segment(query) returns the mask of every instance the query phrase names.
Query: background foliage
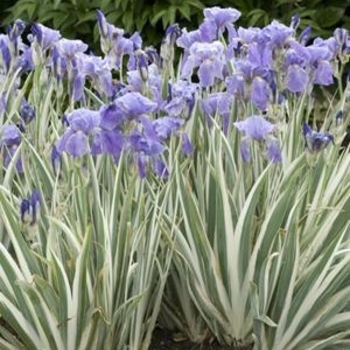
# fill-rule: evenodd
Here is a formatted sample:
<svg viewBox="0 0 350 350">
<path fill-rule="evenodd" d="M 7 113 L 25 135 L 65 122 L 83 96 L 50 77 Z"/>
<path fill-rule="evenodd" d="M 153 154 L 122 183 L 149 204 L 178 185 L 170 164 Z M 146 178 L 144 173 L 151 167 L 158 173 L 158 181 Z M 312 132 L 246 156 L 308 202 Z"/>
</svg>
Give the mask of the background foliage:
<svg viewBox="0 0 350 350">
<path fill-rule="evenodd" d="M 222 1 L 212 0 L 157 0 L 153 1 L 135 0 L 19 0 L 13 5 L 13 1 L 2 1 L 0 7 L 2 24 L 10 24 L 19 18 L 28 22 L 38 22 L 60 30 L 63 36 L 69 38 L 79 38 L 86 41 L 91 48 L 98 49 L 96 18 L 96 10 L 101 8 L 109 21 L 122 28 L 128 33 L 140 31 L 147 44 L 158 45 L 163 34 L 168 25 L 177 22 L 183 27 L 190 29 L 197 28 L 203 17 L 202 12 L 203 8 L 212 6 L 233 7 L 243 12 L 237 25 L 248 26 L 265 26 L 273 19 L 278 19 L 285 23 L 289 23 L 292 16 L 298 12 L 301 19 L 301 29 L 311 24 L 313 31 L 312 36 L 329 36 L 336 27 L 342 26 L 348 28 L 350 24 L 350 0 L 336 0 L 332 1 L 316 0 L 276 0 L 272 1 L 250 0 L 226 0 Z"/>
</svg>

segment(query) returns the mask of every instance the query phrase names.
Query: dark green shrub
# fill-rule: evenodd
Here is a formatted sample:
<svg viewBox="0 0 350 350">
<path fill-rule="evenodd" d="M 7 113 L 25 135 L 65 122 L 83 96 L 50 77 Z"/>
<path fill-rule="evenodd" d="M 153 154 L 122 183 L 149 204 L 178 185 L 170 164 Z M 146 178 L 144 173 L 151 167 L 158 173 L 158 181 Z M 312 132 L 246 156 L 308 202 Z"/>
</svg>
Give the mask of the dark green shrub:
<svg viewBox="0 0 350 350">
<path fill-rule="evenodd" d="M 238 24 L 244 26 L 262 26 L 267 24 L 273 19 L 278 19 L 287 24 L 293 15 L 298 13 L 301 19 L 301 29 L 309 25 L 313 26 L 313 36 L 330 36 L 336 26 L 350 27 L 350 15 L 345 10 L 350 7 L 350 0 L 334 0 L 330 1 L 314 0 L 227 0 L 157 0 L 153 1 L 137 0 L 19 0 L 7 10 L 8 14 L 4 21 L 4 24 L 12 23 L 15 19 L 20 18 L 30 23 L 35 21 L 60 30 L 66 38 L 81 38 L 93 47 L 97 47 L 96 9 L 101 9 L 109 21 L 131 33 L 136 30 L 140 31 L 147 44 L 158 45 L 166 27 L 170 24 L 177 22 L 183 27 L 190 29 L 196 28 L 202 19 L 202 10 L 206 7 L 216 6 L 237 8 L 243 13 Z M 1 6 L 9 5 L 10 1 L 3 1 Z"/>
</svg>

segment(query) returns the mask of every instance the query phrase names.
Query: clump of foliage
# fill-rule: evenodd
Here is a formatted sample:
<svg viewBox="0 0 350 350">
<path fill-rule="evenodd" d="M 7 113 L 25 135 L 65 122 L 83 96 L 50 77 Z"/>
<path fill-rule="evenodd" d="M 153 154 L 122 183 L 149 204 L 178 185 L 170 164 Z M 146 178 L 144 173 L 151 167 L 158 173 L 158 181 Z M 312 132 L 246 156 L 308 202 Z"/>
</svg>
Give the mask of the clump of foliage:
<svg viewBox="0 0 350 350">
<path fill-rule="evenodd" d="M 174 24 L 167 28 L 160 50 L 145 45 L 139 33 L 128 34 L 108 21 L 102 11 L 96 13 L 102 56 L 93 55 L 84 41 L 64 38 L 61 32 L 38 23 L 32 24 L 28 35 L 24 21 L 16 20 L 0 38 L 0 317 L 0 348 L 5 350 L 28 349 L 86 350 L 95 349 L 148 349 L 155 323 L 180 332 L 195 342 L 214 338 L 226 345 L 254 344 L 254 350 L 276 350 L 348 348 L 350 343 L 349 321 L 350 317 L 350 151 L 342 144 L 350 119 L 350 80 L 343 82 L 342 77 L 350 58 L 349 31 L 339 27 L 326 39 L 311 39 L 309 30 L 300 29 L 300 18 L 295 15 L 287 25 L 275 20 L 263 27 L 247 28 L 235 25 L 242 14 L 237 9 L 213 7 L 203 10 L 204 20 L 193 32 Z M 324 101 L 315 98 L 315 89 L 321 91 Z M 335 85 L 334 95 L 322 89 Z"/>
</svg>

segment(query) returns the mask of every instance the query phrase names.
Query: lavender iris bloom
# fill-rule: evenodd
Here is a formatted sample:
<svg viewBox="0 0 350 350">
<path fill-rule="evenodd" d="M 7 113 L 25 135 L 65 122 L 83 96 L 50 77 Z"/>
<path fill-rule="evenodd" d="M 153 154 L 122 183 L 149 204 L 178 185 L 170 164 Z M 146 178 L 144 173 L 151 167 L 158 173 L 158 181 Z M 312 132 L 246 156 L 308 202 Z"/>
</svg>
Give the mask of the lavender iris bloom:
<svg viewBox="0 0 350 350">
<path fill-rule="evenodd" d="M 73 40 L 62 38 L 55 45 L 56 48 L 59 54 L 63 57 L 68 60 L 71 60 L 76 57 L 74 56 L 79 53 L 83 53 L 88 49 L 88 45 L 83 42 L 84 41 L 78 40 Z"/>
<path fill-rule="evenodd" d="M 180 26 L 176 23 L 172 25 L 171 25 L 167 28 L 165 33 L 164 44 L 171 46 L 173 46 L 178 38 L 179 38 L 181 34 L 181 30 Z"/>
<path fill-rule="evenodd" d="M 223 71 L 225 64 L 224 51 L 224 47 L 222 43 L 218 41 L 215 41 L 211 43 L 204 43 L 196 42 L 191 46 L 189 51 L 189 55 L 183 65 L 181 74 L 183 78 L 188 78 L 192 75 L 193 71 L 196 67 L 199 67 L 198 72 L 198 76 L 202 87 L 207 87 L 212 86 L 215 82 L 215 78 L 223 79 Z"/>
<path fill-rule="evenodd" d="M 296 42 L 294 42 L 292 47 L 287 50 L 285 57 L 285 66 L 287 67 L 286 84 L 287 89 L 293 93 L 305 91 L 308 86 L 309 82 L 309 63 L 311 58 L 308 49 Z"/>
<path fill-rule="evenodd" d="M 3 72 L 7 73 L 10 69 L 11 63 L 10 41 L 7 35 L 1 34 L 0 35 L 0 68 Z"/>
<path fill-rule="evenodd" d="M 156 63 L 151 63 L 147 68 L 147 89 L 151 96 L 152 101 L 156 102 L 159 107 L 163 103 L 162 92 L 162 77 L 159 69 Z M 127 76 L 128 88 L 133 91 L 141 93 L 144 88 L 144 81 L 141 75 L 141 69 L 132 70 L 127 72 Z"/>
<path fill-rule="evenodd" d="M 209 39 L 214 40 L 219 38 L 223 33 L 226 28 L 228 31 L 230 36 L 234 36 L 234 27 L 233 23 L 236 22 L 241 15 L 241 12 L 237 10 L 232 8 L 227 8 L 214 7 L 210 8 L 207 8 L 203 10 L 204 16 L 204 22 L 200 27 L 200 31 Z"/>
<path fill-rule="evenodd" d="M 14 125 L 3 126 L 0 130 L 0 149 L 3 152 L 4 166 L 8 167 L 14 156 L 21 142 L 22 138 L 20 130 Z M 21 156 L 16 163 L 15 168 L 18 173 L 23 173 L 23 168 Z"/>
<path fill-rule="evenodd" d="M 102 52 L 106 55 L 110 52 L 112 45 L 113 40 L 117 39 L 119 36 L 123 36 L 124 34 L 124 30 L 116 27 L 109 23 L 108 22 L 106 18 L 102 12 L 98 10 L 97 13 L 97 19 L 100 36 L 100 40 L 101 48 Z"/>
<path fill-rule="evenodd" d="M 119 97 L 115 101 L 118 106 L 124 113 L 125 117 L 129 120 L 137 119 L 143 115 L 153 112 L 156 109 L 157 105 L 155 102 L 137 92 L 131 92 Z"/>
<path fill-rule="evenodd" d="M 168 96 L 167 103 L 163 106 L 163 110 L 171 117 L 179 117 L 187 120 L 190 118 L 195 102 L 195 97 L 198 90 L 198 85 L 184 80 L 179 80 L 171 84 L 169 82 L 168 89 Z"/>
<path fill-rule="evenodd" d="M 268 25 L 262 29 L 262 35 L 269 43 L 271 45 L 275 47 L 277 46 L 280 47 L 290 39 L 291 39 L 293 34 L 294 34 L 294 29 L 284 25 L 276 20 L 273 20 L 271 24 Z"/>
<path fill-rule="evenodd" d="M 101 94 L 105 94 L 107 97 L 111 97 L 114 92 L 112 81 L 112 75 L 110 67 L 107 60 L 96 56 L 91 55 L 87 55 L 83 53 L 79 53 L 77 56 L 78 60 L 78 64 L 82 69 L 81 76 L 89 78 L 92 82 L 92 86 Z"/>
<path fill-rule="evenodd" d="M 158 166 L 153 168 L 159 176 L 163 176 L 167 174 L 164 167 L 159 166 L 159 162 L 161 161 L 160 156 L 164 150 L 164 147 L 159 140 L 155 137 L 149 137 L 142 135 L 139 131 L 134 131 L 129 136 L 128 140 L 129 140 L 127 148 L 133 153 L 137 164 L 138 165 L 139 175 L 141 178 L 145 178 L 147 173 L 146 168 L 148 163 L 150 162 Z M 147 132 L 150 133 L 150 131 Z"/>
<path fill-rule="evenodd" d="M 101 111 L 94 111 L 82 108 L 72 112 L 66 117 L 69 125 L 65 132 L 56 144 L 56 149 L 57 153 L 53 151 L 52 156 L 56 160 L 61 153 L 65 152 L 74 157 L 79 157 L 87 154 L 96 155 L 106 153 L 112 156 L 115 160 L 119 159 L 120 154 L 123 147 L 124 137 L 120 130 L 110 128 L 110 129 L 105 128 L 101 121 L 103 115 Z"/>
<path fill-rule="evenodd" d="M 332 134 L 328 132 L 318 132 L 314 130 L 306 123 L 304 123 L 303 126 L 303 133 L 305 140 L 306 147 L 310 153 L 316 153 L 321 151 L 327 147 L 330 143 L 334 143 L 334 138 Z"/>
<path fill-rule="evenodd" d="M 66 152 L 74 157 L 79 157 L 90 153 L 91 151 L 89 140 L 89 137 L 92 136 L 94 130 L 99 126 L 100 122 L 100 115 L 98 111 L 92 111 L 87 109 L 81 108 L 70 113 L 67 117 L 69 123 L 69 127 L 63 135 L 59 140 L 56 146 L 58 153 Z"/>
<path fill-rule="evenodd" d="M 28 40 L 31 42 L 36 41 L 39 45 L 42 51 L 44 51 L 54 46 L 58 41 L 61 37 L 61 35 L 59 31 L 51 29 L 41 24 L 37 23 L 36 23 L 31 26 L 31 30 L 32 34 L 28 36 Z"/>
<path fill-rule="evenodd" d="M 69 93 L 75 101 L 81 100 L 83 96 L 85 77 L 83 66 L 79 61 L 79 55 L 87 50 L 88 46 L 80 40 L 60 39 L 55 45 L 53 49 L 52 59 L 54 71 L 57 76 L 55 77 L 60 81 L 64 77 L 68 77 L 69 89 Z"/>
<path fill-rule="evenodd" d="M 266 148 L 266 155 L 269 160 L 276 163 L 281 161 L 281 152 L 276 138 L 272 134 L 275 129 L 275 125 L 267 121 L 263 116 L 257 115 L 253 115 L 245 120 L 234 123 L 235 127 L 244 134 L 240 147 L 241 155 L 245 162 L 249 162 L 251 158 L 250 145 L 252 140 L 263 142 Z"/>
<path fill-rule="evenodd" d="M 223 130 L 226 135 L 228 130 L 230 118 L 232 103 L 232 96 L 228 93 L 223 92 L 219 92 L 210 94 L 207 98 L 203 99 L 201 104 L 204 112 L 207 118 L 209 125 L 211 124 L 209 117 L 214 118 L 216 114 L 222 117 Z"/>
</svg>

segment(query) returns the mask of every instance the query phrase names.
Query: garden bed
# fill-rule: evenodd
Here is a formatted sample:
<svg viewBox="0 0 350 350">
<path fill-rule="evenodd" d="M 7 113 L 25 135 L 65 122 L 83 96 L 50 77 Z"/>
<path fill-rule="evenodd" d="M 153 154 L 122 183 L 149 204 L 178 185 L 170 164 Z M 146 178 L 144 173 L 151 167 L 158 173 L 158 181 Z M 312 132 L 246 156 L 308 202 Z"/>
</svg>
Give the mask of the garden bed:
<svg viewBox="0 0 350 350">
<path fill-rule="evenodd" d="M 215 341 L 208 341 L 203 343 L 197 344 L 192 342 L 188 339 L 178 340 L 174 341 L 175 334 L 164 329 L 156 328 L 153 334 L 152 342 L 150 348 L 152 350 L 251 350 L 253 349 L 252 345 L 246 346 L 224 346 L 219 344 Z"/>
</svg>

